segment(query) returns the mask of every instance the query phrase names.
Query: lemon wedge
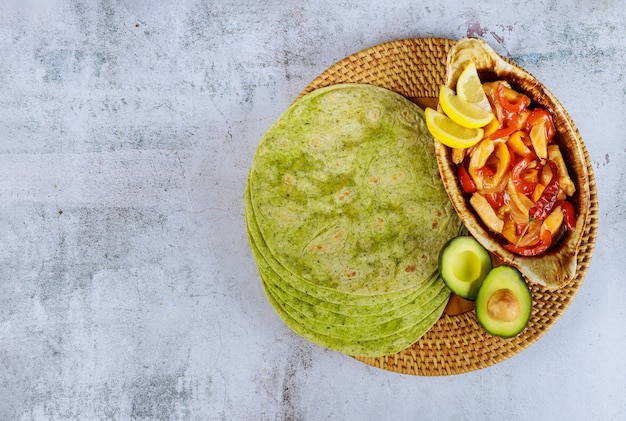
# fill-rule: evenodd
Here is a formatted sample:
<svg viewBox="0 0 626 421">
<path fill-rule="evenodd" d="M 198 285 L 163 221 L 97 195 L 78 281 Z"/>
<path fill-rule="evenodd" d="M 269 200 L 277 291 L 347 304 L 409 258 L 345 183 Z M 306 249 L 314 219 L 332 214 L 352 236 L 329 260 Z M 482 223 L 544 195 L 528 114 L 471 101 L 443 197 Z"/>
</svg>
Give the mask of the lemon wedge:
<svg viewBox="0 0 626 421">
<path fill-rule="evenodd" d="M 481 140 L 484 132 L 482 128 L 470 128 L 464 127 L 456 123 L 444 114 L 437 111 L 431 108 L 425 108 L 425 118 L 428 129 L 435 139 L 447 146 L 453 148 L 465 148 L 473 146 Z"/>
<path fill-rule="evenodd" d="M 464 68 L 457 80 L 456 91 L 458 96 L 462 99 L 468 102 L 476 105 L 488 112 L 491 112 L 491 107 L 483 88 L 482 83 L 479 77 L 475 63 L 473 61 L 469 61 Z"/>
<path fill-rule="evenodd" d="M 440 87 L 439 100 L 439 104 L 446 115 L 455 122 L 460 125 L 467 128 L 478 128 L 486 126 L 493 120 L 494 116 L 491 110 L 487 111 L 479 106 L 463 99 L 452 90 L 444 85 Z"/>
</svg>

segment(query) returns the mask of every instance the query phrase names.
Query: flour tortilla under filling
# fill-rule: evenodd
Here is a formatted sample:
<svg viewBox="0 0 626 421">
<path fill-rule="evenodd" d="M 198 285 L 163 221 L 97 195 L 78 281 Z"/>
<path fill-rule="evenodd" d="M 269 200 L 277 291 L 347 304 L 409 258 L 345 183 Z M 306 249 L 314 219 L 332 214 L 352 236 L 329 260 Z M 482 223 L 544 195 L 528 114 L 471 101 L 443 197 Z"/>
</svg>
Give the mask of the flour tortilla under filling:
<svg viewBox="0 0 626 421">
<path fill-rule="evenodd" d="M 439 177 L 432 139 L 425 126 L 421 109 L 398 94 L 372 85 L 344 84 L 316 90 L 297 101 L 282 115 L 263 137 L 252 162 L 244 201 L 249 238 L 269 300 L 283 319 L 293 330 L 319 345 L 354 355 L 377 355 L 399 351 L 417 340 L 440 316 L 450 293 L 436 274 L 438 253 L 445 242 L 459 233 L 461 223 L 451 205 Z"/>
</svg>

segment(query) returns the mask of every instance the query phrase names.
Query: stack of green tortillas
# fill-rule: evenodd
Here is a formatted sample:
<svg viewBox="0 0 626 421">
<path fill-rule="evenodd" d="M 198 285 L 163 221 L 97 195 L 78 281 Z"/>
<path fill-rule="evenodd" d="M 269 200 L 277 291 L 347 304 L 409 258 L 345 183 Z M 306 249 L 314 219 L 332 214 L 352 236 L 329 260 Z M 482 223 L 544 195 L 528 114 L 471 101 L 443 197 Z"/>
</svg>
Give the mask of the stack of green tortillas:
<svg viewBox="0 0 626 421">
<path fill-rule="evenodd" d="M 301 98 L 286 111 L 263 137 L 252 162 L 245 197 L 245 212 L 250 242 L 267 296 L 284 322 L 296 332 L 318 345 L 354 356 L 378 356 L 397 352 L 413 344 L 439 319 L 451 293 L 437 274 L 438 255 L 441 247 L 461 230 L 461 224 L 449 200 L 439 177 L 432 139 L 426 128 L 421 108 L 394 92 L 370 85 L 343 84 L 319 89 Z"/>
</svg>

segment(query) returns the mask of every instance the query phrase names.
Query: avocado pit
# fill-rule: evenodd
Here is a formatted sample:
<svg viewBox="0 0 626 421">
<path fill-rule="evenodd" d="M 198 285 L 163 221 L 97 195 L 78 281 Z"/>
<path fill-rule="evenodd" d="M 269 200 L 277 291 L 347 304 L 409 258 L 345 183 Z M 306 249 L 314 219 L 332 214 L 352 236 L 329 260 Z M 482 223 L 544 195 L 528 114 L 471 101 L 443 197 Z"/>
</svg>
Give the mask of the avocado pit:
<svg viewBox="0 0 626 421">
<path fill-rule="evenodd" d="M 515 336 L 525 328 L 530 318 L 532 307 L 532 295 L 519 270 L 511 266 L 505 265 L 500 265 L 491 270 L 483 282 L 476 300 L 476 314 L 478 321 L 489 334 L 505 338 L 510 338 Z"/>
<path fill-rule="evenodd" d="M 496 320 L 507 322 L 513 321 L 519 316 L 520 310 L 520 302 L 510 289 L 500 289 L 490 296 L 487 303 L 487 311 L 490 317 Z"/>
</svg>

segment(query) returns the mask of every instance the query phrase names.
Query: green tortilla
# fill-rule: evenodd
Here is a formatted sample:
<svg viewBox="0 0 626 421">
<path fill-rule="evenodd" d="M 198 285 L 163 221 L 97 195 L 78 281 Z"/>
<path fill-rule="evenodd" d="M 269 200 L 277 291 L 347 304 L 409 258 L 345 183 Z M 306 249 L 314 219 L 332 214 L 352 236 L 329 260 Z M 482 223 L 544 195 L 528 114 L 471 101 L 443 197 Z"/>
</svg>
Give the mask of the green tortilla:
<svg viewBox="0 0 626 421">
<path fill-rule="evenodd" d="M 262 140 L 252 163 L 249 178 L 251 204 L 261 233 L 269 251 L 290 271 L 318 285 L 347 293 L 374 295 L 410 289 L 416 280 L 429 277 L 437 267 L 437 251 L 458 231 L 460 223 L 439 177 L 432 138 L 426 129 L 421 109 L 403 97 L 388 90 L 370 85 L 344 85 L 321 88 L 302 98 L 289 108 L 268 131 Z"/>
<path fill-rule="evenodd" d="M 288 326 L 301 335 L 319 345 L 352 355 L 373 356 L 397 352 L 418 340 L 440 316 L 451 293 L 437 274 L 438 254 L 445 243 L 458 234 L 462 226 L 448 198 L 439 176 L 432 138 L 426 128 L 422 109 L 388 89 L 362 84 L 342 84 L 319 89 L 297 100 L 265 134 L 252 161 L 244 198 L 246 222 L 250 243 L 268 299 Z"/>
<path fill-rule="evenodd" d="M 265 282 L 278 289 L 284 294 L 288 295 L 287 299 L 293 299 L 302 302 L 303 305 L 311 305 L 332 312 L 347 316 L 364 318 L 375 317 L 387 317 L 389 313 L 410 303 L 416 299 L 419 294 L 423 292 L 423 288 L 416 288 L 415 291 L 404 295 L 394 300 L 381 299 L 377 302 L 374 296 L 362 297 L 367 299 L 372 304 L 365 304 L 351 295 L 343 296 L 334 296 L 332 301 L 321 299 L 314 295 L 304 292 L 293 286 L 298 283 L 293 277 L 283 278 L 271 268 L 258 252 L 256 245 L 251 240 L 251 246 L 257 262 L 259 272 L 263 274 Z M 428 282 L 437 282 L 436 278 L 438 274 L 435 274 Z"/>
<path fill-rule="evenodd" d="M 276 273 L 278 279 L 288 279 L 287 286 L 292 288 L 308 296 L 330 303 L 344 306 L 348 303 L 358 306 L 384 306 L 388 307 L 399 300 L 407 300 L 411 294 L 419 289 L 422 281 L 426 282 L 427 278 L 421 279 L 416 278 L 411 288 L 406 290 L 375 295 L 366 295 L 350 294 L 312 283 L 285 268 L 268 249 L 255 221 L 254 213 L 249 204 L 249 195 L 246 189 L 246 218 L 249 238 L 251 246 L 258 264 L 266 265 L 268 269 Z"/>
<path fill-rule="evenodd" d="M 400 329 L 399 325 L 408 326 L 415 322 L 419 312 L 438 294 L 447 288 L 435 276 L 429 285 L 421 290 L 411 301 L 401 306 L 393 308 L 382 314 L 375 314 L 359 316 L 340 313 L 310 303 L 296 298 L 287 294 L 270 281 L 267 280 L 267 274 L 264 274 L 263 280 L 270 291 L 285 310 L 293 316 L 296 314 L 310 321 L 309 326 L 313 329 L 323 331 L 327 333 L 331 331 L 336 335 L 342 337 L 355 338 L 371 335 L 374 330 L 379 337 L 386 336 Z M 344 330 L 351 333 L 343 334 Z"/>
<path fill-rule="evenodd" d="M 338 338 L 317 332 L 309 327 L 307 320 L 302 318 L 295 318 L 285 311 L 270 292 L 266 290 L 268 299 L 286 325 L 303 337 L 323 347 L 354 356 L 367 357 L 376 357 L 400 352 L 420 339 L 441 316 L 450 295 L 443 290 L 437 298 L 429 302 L 430 306 L 424 308 L 423 318 L 419 320 L 409 329 L 397 332 L 387 337 L 367 340 Z"/>
</svg>

